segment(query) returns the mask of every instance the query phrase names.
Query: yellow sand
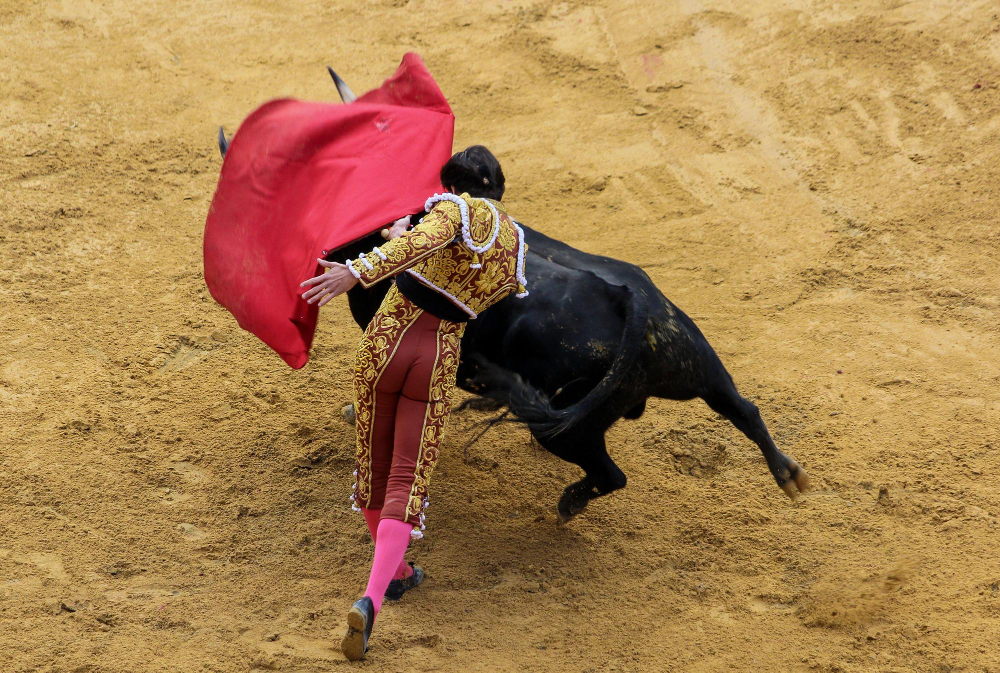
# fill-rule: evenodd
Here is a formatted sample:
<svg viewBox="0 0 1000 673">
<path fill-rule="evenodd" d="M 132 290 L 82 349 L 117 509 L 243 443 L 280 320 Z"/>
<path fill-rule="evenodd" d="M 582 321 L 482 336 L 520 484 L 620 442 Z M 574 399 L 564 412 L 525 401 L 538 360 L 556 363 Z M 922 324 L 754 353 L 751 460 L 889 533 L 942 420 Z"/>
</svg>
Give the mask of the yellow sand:
<svg viewBox="0 0 1000 673">
<path fill-rule="evenodd" d="M 201 231 L 221 162 L 213 138 L 272 96 L 337 99 L 323 66 L 330 63 L 358 93 L 378 85 L 408 49 L 421 52 L 458 114 L 456 147 L 483 142 L 504 162 L 510 211 L 530 225 L 580 248 L 637 262 L 706 333 L 745 394 L 758 403 L 778 444 L 807 468 L 816 490 L 793 505 L 774 484 L 756 447 L 702 404 L 653 401 L 640 421 L 623 421 L 609 433 L 610 451 L 630 478 L 627 489 L 596 502 L 568 526 L 556 526 L 555 501 L 579 470 L 532 446 L 523 428 L 494 428 L 463 457 L 461 447 L 487 413 L 455 416 L 434 481 L 427 537 L 412 549 L 429 574 L 425 585 L 380 616 L 365 671 L 1000 671 L 999 436 L 1000 22 L 995 2 L 723 1 L 491 2 L 166 2 L 0 0 L 0 670 L 64 673 L 347 671 L 337 647 L 348 607 L 363 589 L 370 550 L 361 518 L 349 511 L 353 431 L 342 419 L 358 332 L 342 300 L 324 310 L 311 364 L 293 372 L 211 300 L 201 278 Z"/>
</svg>

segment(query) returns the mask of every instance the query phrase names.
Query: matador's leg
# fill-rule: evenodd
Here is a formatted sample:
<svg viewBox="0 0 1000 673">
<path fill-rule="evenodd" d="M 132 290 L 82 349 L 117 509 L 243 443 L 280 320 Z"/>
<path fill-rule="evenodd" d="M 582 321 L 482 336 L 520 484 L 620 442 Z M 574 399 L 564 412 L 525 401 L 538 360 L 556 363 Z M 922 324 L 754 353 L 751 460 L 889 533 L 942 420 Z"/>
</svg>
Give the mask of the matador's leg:
<svg viewBox="0 0 1000 673">
<path fill-rule="evenodd" d="M 459 360 L 461 338 L 465 325 L 443 321 L 424 314 L 415 327 L 419 332 L 418 352 L 404 383 L 397 408 L 392 467 L 390 471 L 382 517 L 398 519 L 414 526 L 413 537 L 422 537 L 424 511 L 428 501 L 427 485 L 436 462 L 452 400 Z"/>
<path fill-rule="evenodd" d="M 398 395 L 406 376 L 408 357 L 394 357 L 402 345 L 409 329 L 423 312 L 407 300 L 393 287 L 386 296 L 380 309 L 365 331 L 358 349 L 355 372 L 355 400 L 357 443 L 356 448 L 356 482 L 351 499 L 355 508 L 377 509 L 381 506 L 390 469 L 394 438 L 395 414 L 398 402 Z"/>
<path fill-rule="evenodd" d="M 364 510 L 376 510 L 382 508 L 392 461 L 395 425 L 396 421 L 396 410 L 400 396 L 398 392 L 387 392 L 376 388 L 374 392 L 371 419 L 371 427 L 366 433 L 370 440 L 368 479 L 369 486 L 367 503 L 362 502 Z M 383 375 L 379 383 L 383 383 L 392 370 L 391 365 Z"/>
</svg>

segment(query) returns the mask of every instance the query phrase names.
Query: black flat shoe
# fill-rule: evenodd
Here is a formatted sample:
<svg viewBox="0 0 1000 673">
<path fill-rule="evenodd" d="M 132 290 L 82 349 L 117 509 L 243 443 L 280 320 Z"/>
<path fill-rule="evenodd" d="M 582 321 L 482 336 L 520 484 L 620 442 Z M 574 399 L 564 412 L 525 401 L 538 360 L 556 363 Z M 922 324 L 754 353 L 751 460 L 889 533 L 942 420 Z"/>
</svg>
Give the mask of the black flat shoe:
<svg viewBox="0 0 1000 673">
<path fill-rule="evenodd" d="M 353 661 L 361 660 L 367 652 L 367 644 L 372 630 L 375 613 L 372 601 L 367 597 L 363 597 L 354 603 L 348 614 L 347 620 L 348 628 L 341 644 L 343 653 L 348 660 Z"/>
<path fill-rule="evenodd" d="M 405 592 L 418 586 L 424 580 L 424 572 L 419 566 L 415 566 L 413 562 L 408 562 L 413 570 L 412 576 L 402 579 L 397 579 L 391 580 L 384 595 L 385 599 L 396 601 L 400 599 Z"/>
</svg>

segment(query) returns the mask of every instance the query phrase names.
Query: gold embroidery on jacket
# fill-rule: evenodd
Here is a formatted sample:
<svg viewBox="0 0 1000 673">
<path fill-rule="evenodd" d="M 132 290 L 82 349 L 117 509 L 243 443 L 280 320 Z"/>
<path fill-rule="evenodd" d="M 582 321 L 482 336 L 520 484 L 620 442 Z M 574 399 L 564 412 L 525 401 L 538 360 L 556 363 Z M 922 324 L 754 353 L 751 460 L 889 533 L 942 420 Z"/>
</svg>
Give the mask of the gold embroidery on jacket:
<svg viewBox="0 0 1000 673">
<path fill-rule="evenodd" d="M 443 202 L 438 204 L 422 221 L 410 231 L 397 238 L 391 240 L 379 247 L 385 258 L 367 253 L 365 258 L 372 267 L 371 270 L 359 260 L 352 261 L 352 267 L 359 273 L 362 286 L 367 288 L 409 267 L 432 255 L 441 248 L 450 244 L 461 231 L 461 215 L 457 205 L 450 202 Z"/>
<path fill-rule="evenodd" d="M 366 259 L 372 266 L 371 271 L 360 261 L 353 261 L 353 267 L 360 275 L 363 286 L 367 287 L 404 270 L 413 269 L 421 281 L 442 293 L 446 293 L 469 309 L 472 314 L 478 314 L 510 293 L 525 291 L 517 280 L 516 271 L 519 248 L 519 238 L 514 224 L 500 202 L 492 202 L 500 215 L 501 224 L 496 242 L 484 253 L 478 255 L 465 246 L 461 237 L 462 222 L 459 207 L 450 200 L 437 203 L 421 224 L 408 233 L 383 245 L 380 249 L 387 259 L 382 261 L 376 254 L 367 254 Z M 488 242 L 495 225 L 493 215 L 485 200 L 464 194 L 460 197 L 469 205 L 470 235 L 477 244 Z M 481 264 L 481 268 L 472 268 L 473 263 Z"/>
</svg>

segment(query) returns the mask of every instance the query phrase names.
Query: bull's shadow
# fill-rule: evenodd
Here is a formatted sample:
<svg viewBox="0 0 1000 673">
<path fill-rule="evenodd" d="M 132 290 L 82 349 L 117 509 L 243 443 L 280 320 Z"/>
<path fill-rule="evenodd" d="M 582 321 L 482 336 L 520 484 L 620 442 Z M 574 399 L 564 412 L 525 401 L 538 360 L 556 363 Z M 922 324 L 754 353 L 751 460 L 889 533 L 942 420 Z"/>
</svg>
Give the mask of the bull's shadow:
<svg viewBox="0 0 1000 673">
<path fill-rule="evenodd" d="M 635 419 L 643 415 L 648 397 L 682 400 L 701 398 L 758 445 L 777 484 L 792 498 L 806 489 L 809 480 L 804 470 L 776 447 L 755 405 L 739 394 L 728 372 L 695 323 L 661 293 L 645 272 L 633 264 L 583 252 L 522 225 L 528 247 L 525 268 L 530 295 L 523 299 L 509 296 L 467 323 L 457 384 L 465 390 L 506 404 L 542 446 L 557 456 L 581 467 L 586 476 L 566 488 L 558 504 L 559 518 L 565 522 L 583 510 L 590 500 L 626 486 L 626 476 L 606 452 L 605 433 L 619 418 Z M 358 284 L 347 293 L 351 314 L 362 329 L 368 325 L 393 281 L 388 279 L 366 290 Z M 330 253 L 326 258 L 342 262 L 385 242 L 377 233 Z"/>
</svg>

